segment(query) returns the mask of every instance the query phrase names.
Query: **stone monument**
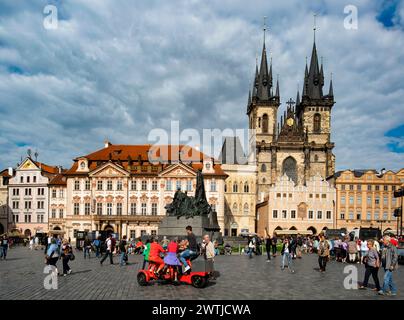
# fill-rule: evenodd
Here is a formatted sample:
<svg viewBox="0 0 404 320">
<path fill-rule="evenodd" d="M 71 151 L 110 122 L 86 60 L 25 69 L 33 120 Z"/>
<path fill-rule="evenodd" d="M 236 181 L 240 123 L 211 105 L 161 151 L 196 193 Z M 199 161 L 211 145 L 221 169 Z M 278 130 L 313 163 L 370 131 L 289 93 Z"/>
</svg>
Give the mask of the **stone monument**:
<svg viewBox="0 0 404 320">
<path fill-rule="evenodd" d="M 197 183 L 194 197 L 190 196 L 185 192 L 177 189 L 172 202 L 165 207 L 167 214 L 160 223 L 159 228 L 159 237 L 166 236 L 169 238 L 176 237 L 184 238 L 186 234 L 185 230 L 186 226 L 191 225 L 193 229 L 193 232 L 199 241 L 201 241 L 202 236 L 206 234 L 210 235 L 211 240 L 216 240 L 220 243 L 222 243 L 222 237 L 220 231 L 220 227 L 217 220 L 217 213 L 211 207 L 207 201 L 206 196 L 202 173 L 198 170 L 197 175 Z"/>
</svg>

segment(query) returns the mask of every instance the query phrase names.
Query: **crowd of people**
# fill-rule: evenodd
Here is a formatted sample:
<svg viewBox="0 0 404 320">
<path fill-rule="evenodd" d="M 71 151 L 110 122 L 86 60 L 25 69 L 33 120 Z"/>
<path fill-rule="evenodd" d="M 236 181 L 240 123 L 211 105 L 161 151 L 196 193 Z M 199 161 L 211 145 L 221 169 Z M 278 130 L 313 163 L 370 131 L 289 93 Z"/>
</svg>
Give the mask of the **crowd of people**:
<svg viewBox="0 0 404 320">
<path fill-rule="evenodd" d="M 275 233 L 271 237 L 268 233 L 265 239 L 255 236 L 249 238 L 246 253 L 251 260 L 253 254 L 262 255 L 261 248 L 264 241 L 267 257 L 267 262 L 276 257 L 280 245 L 281 265 L 283 271 L 286 265 L 292 274 L 294 271 L 292 259 L 302 259 L 302 253 L 312 253 L 318 255 L 319 272 L 323 273 L 326 272 L 327 263 L 331 260 L 342 263 L 355 263 L 364 265 L 365 269 L 365 274 L 363 282 L 359 289 L 367 289 L 370 276 L 372 276 L 375 286 L 374 290 L 380 295 L 388 295 L 395 296 L 398 292 L 393 280 L 393 272 L 397 269 L 398 263 L 398 240 L 393 236 L 387 235 L 380 239 L 367 239 L 361 240 L 348 235 L 327 239 L 323 232 L 316 236 L 285 236 L 279 239 Z M 380 268 L 384 269 L 383 283 L 380 285 L 378 274 Z"/>
</svg>

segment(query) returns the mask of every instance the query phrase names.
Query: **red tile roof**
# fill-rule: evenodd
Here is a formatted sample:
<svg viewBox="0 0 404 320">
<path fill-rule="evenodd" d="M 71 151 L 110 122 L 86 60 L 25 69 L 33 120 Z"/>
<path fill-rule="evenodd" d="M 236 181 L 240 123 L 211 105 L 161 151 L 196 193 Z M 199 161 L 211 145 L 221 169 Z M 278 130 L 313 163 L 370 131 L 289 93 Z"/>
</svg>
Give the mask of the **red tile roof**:
<svg viewBox="0 0 404 320">
<path fill-rule="evenodd" d="M 8 169 L 5 169 L 0 172 L 0 176 L 6 177 L 10 178 L 11 177 L 8 173 Z"/>
<path fill-rule="evenodd" d="M 66 180 L 67 182 L 66 176 L 63 174 L 58 174 L 52 178 L 49 183 L 49 185 L 62 185 L 60 186 L 66 185 Z"/>
<path fill-rule="evenodd" d="M 35 164 L 36 165 L 43 171 L 50 174 L 55 174 L 59 173 L 59 168 L 56 166 L 52 166 L 36 161 L 32 160 Z"/>
<path fill-rule="evenodd" d="M 203 159 L 209 159 L 209 157 L 196 149 L 185 145 L 174 146 L 168 145 L 152 146 L 154 145 L 109 145 L 109 146 L 84 156 L 75 158 L 73 166 L 65 173 L 68 175 L 86 175 L 87 173 L 76 172 L 78 165 L 78 159 L 85 158 L 88 160 L 89 170 L 91 171 L 108 161 L 111 161 L 121 166 L 126 170 L 135 175 L 156 175 L 170 165 L 168 162 L 172 161 L 174 163 L 178 161 L 179 150 L 181 153 L 181 160 L 185 163 L 190 164 L 194 170 L 201 170 L 203 166 Z M 214 164 L 214 175 L 227 176 L 222 169 L 220 164 Z M 139 168 L 144 167 L 155 167 L 157 171 L 142 172 Z M 149 152 L 152 158 L 149 160 Z M 205 174 L 207 177 L 211 174 Z M 138 167 L 136 171 L 134 167 Z"/>
</svg>

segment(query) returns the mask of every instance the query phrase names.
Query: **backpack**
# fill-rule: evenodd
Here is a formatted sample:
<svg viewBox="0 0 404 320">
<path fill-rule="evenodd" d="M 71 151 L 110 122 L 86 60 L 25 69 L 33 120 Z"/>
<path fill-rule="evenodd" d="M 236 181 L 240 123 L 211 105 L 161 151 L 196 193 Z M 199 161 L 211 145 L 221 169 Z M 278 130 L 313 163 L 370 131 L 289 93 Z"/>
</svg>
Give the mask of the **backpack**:
<svg viewBox="0 0 404 320">
<path fill-rule="evenodd" d="M 117 239 L 113 238 L 111 240 L 111 251 L 113 251 L 115 249 L 116 245 L 116 240 Z"/>
</svg>

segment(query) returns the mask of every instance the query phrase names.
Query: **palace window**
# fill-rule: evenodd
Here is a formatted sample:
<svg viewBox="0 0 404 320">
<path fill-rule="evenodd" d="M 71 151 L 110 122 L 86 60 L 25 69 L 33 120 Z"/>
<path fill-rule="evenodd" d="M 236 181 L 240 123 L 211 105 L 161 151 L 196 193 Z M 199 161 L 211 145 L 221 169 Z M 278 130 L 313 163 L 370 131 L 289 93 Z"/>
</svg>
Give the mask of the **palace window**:
<svg viewBox="0 0 404 320">
<path fill-rule="evenodd" d="M 32 191 L 31 188 L 26 188 L 25 191 L 25 196 L 31 196 L 32 195 Z"/>
<path fill-rule="evenodd" d="M 166 185 L 166 191 L 172 191 L 172 184 L 171 180 L 167 180 Z"/>
<path fill-rule="evenodd" d="M 186 191 L 192 191 L 192 182 L 191 180 L 187 180 L 186 185 Z M 226 193 L 226 190 L 225 191 Z"/>
<path fill-rule="evenodd" d="M 117 189 L 118 191 L 122 191 L 123 189 L 123 184 L 121 180 L 118 180 L 117 183 Z"/>
<path fill-rule="evenodd" d="M 244 185 L 244 191 L 245 193 L 249 193 L 249 186 L 246 182 Z"/>
<path fill-rule="evenodd" d="M 368 191 L 372 191 L 372 186 L 371 185 L 367 185 L 367 189 Z"/>
<path fill-rule="evenodd" d="M 88 191 L 90 190 L 90 180 L 85 180 L 85 190 Z"/>
<path fill-rule="evenodd" d="M 137 210 L 136 209 L 136 203 L 131 203 L 130 212 L 131 215 L 136 215 Z"/>
<path fill-rule="evenodd" d="M 90 203 L 85 203 L 84 212 L 85 215 L 90 215 L 91 208 Z"/>
<path fill-rule="evenodd" d="M 39 223 L 43 223 L 44 221 L 44 215 L 43 214 L 39 214 L 38 216 L 37 214 L 37 222 Z"/>
<path fill-rule="evenodd" d="M 147 180 L 142 180 L 141 185 L 141 190 L 143 191 L 147 191 L 147 186 L 148 188 L 147 184 Z"/>
<path fill-rule="evenodd" d="M 267 171 L 266 166 L 267 165 L 263 164 L 261 166 L 261 172 L 266 172 Z"/>
<path fill-rule="evenodd" d="M 341 196 L 341 204 L 345 204 L 346 202 L 345 196 Z"/>
<path fill-rule="evenodd" d="M 37 177 L 35 176 L 33 176 L 33 182 L 36 183 L 37 179 Z"/>
<path fill-rule="evenodd" d="M 367 220 L 370 221 L 371 219 L 371 212 L 367 212 Z"/>
<path fill-rule="evenodd" d="M 357 204 L 360 205 L 361 205 L 362 201 L 362 197 L 361 196 L 357 196 Z"/>
<path fill-rule="evenodd" d="M 354 219 L 354 215 L 353 212 L 349 212 L 349 219 L 352 220 Z"/>
<path fill-rule="evenodd" d="M 116 208 L 116 213 L 118 216 L 122 215 L 122 203 L 117 203 Z"/>
<path fill-rule="evenodd" d="M 345 219 L 345 214 L 343 211 L 340 215 L 340 219 L 343 220 Z"/>
<path fill-rule="evenodd" d="M 354 190 L 354 185 L 349 185 L 349 190 L 352 191 Z"/>
<path fill-rule="evenodd" d="M 215 192 L 217 191 L 216 188 L 216 181 L 213 179 L 212 178 L 210 185 L 210 190 L 211 192 Z"/>
<path fill-rule="evenodd" d="M 331 219 L 331 211 L 326 211 L 326 219 L 329 220 Z"/>
<path fill-rule="evenodd" d="M 152 183 L 152 191 L 157 191 L 158 189 L 158 184 L 156 180 L 153 180 Z"/>
<path fill-rule="evenodd" d="M 309 219 L 313 219 L 314 217 L 314 212 L 310 210 L 309 213 L 308 217 L 309 215 Z"/>
<path fill-rule="evenodd" d="M 157 203 L 152 203 L 151 208 L 151 213 L 154 217 L 155 216 L 157 215 Z"/>
<path fill-rule="evenodd" d="M 375 203 L 375 204 L 379 205 L 380 204 L 380 200 L 379 196 L 376 196 Z"/>
<path fill-rule="evenodd" d="M 278 218 L 278 211 L 277 210 L 273 210 L 273 218 L 276 219 Z"/>
<path fill-rule="evenodd" d="M 357 185 L 357 191 L 361 191 L 362 190 L 361 185 Z"/>
<path fill-rule="evenodd" d="M 19 196 L 19 189 L 14 188 L 13 191 L 13 196 Z"/>
<path fill-rule="evenodd" d="M 80 189 L 80 181 L 78 180 L 77 179 L 74 183 L 74 189 L 75 191 L 79 191 Z"/>
<path fill-rule="evenodd" d="M 374 215 L 374 219 L 377 220 L 379 220 L 379 211 L 375 211 Z"/>
<path fill-rule="evenodd" d="M 287 210 L 282 210 L 282 218 L 285 219 L 287 218 Z"/>
<path fill-rule="evenodd" d="M 24 222 L 27 223 L 31 223 L 31 214 L 25 214 L 24 219 L 25 217 Z"/>
<path fill-rule="evenodd" d="M 146 215 L 147 213 L 147 205 L 146 203 L 142 203 L 141 206 L 141 213 L 142 215 Z"/>
<path fill-rule="evenodd" d="M 386 196 L 383 197 L 383 202 L 384 206 L 387 206 L 388 204 L 388 197 Z"/>
<path fill-rule="evenodd" d="M 182 189 L 181 180 L 177 180 L 176 183 L 176 190 L 181 190 Z"/>
<path fill-rule="evenodd" d="M 107 215 L 112 215 L 112 203 L 107 203 Z"/>
<path fill-rule="evenodd" d="M 27 176 L 27 183 L 30 183 L 30 176 Z"/>
<path fill-rule="evenodd" d="M 12 208 L 15 209 L 19 209 L 19 201 L 13 201 L 12 204 Z"/>
<path fill-rule="evenodd" d="M 314 115 L 313 126 L 313 132 L 318 133 L 321 131 L 321 115 L 317 113 Z"/>
<path fill-rule="evenodd" d="M 357 213 L 356 218 L 357 220 L 361 220 L 361 213 Z"/>
<path fill-rule="evenodd" d="M 53 189 L 52 192 L 52 198 L 56 198 L 57 197 L 57 193 L 56 189 Z"/>
<path fill-rule="evenodd" d="M 151 236 L 153 237 L 157 236 L 157 230 L 151 230 Z"/>
<path fill-rule="evenodd" d="M 97 215 L 102 215 L 103 213 L 103 204 L 101 203 L 97 203 L 96 208 L 97 206 Z"/>
<path fill-rule="evenodd" d="M 112 191 L 113 189 L 113 185 L 111 180 L 108 180 L 107 183 L 107 191 Z"/>
<path fill-rule="evenodd" d="M 20 183 L 23 183 L 24 181 L 23 176 L 21 176 L 20 179 Z"/>
<path fill-rule="evenodd" d="M 38 201 L 37 204 L 37 209 L 44 209 L 44 201 Z"/>
<path fill-rule="evenodd" d="M 345 184 L 341 185 L 341 190 L 345 190 L 345 185 L 343 185 Z"/>
<path fill-rule="evenodd" d="M 291 218 L 294 219 L 296 218 L 296 210 L 291 210 Z"/>
<path fill-rule="evenodd" d="M 103 181 L 97 181 L 97 190 L 99 191 L 103 190 Z"/>
<path fill-rule="evenodd" d="M 51 212 L 51 216 L 54 220 L 56 217 L 56 209 L 52 209 Z"/>
<path fill-rule="evenodd" d="M 355 197 L 351 196 L 349 198 L 349 204 L 352 205 L 354 204 L 354 198 Z"/>
<path fill-rule="evenodd" d="M 380 186 L 378 185 L 375 186 L 375 191 L 379 191 L 380 190 Z"/>
<path fill-rule="evenodd" d="M 134 191 L 136 190 L 137 186 L 136 180 L 132 180 L 131 183 L 131 190 Z"/>
<path fill-rule="evenodd" d="M 261 128 L 261 119 L 259 116 L 258 121 L 258 128 Z"/>
<path fill-rule="evenodd" d="M 64 211 L 63 209 L 59 209 L 59 219 L 63 219 Z"/>
<path fill-rule="evenodd" d="M 18 223 L 19 221 L 19 215 L 15 215 L 14 213 L 13 217 L 13 221 L 14 223 Z"/>
<path fill-rule="evenodd" d="M 238 187 L 237 183 L 234 183 L 233 186 L 233 192 L 236 193 L 238 192 Z"/>
<path fill-rule="evenodd" d="M 234 203 L 233 206 L 232 210 L 233 214 L 237 214 L 238 212 L 238 207 L 236 203 Z"/>
<path fill-rule="evenodd" d="M 25 209 L 31 209 L 31 201 L 25 201 Z"/>
<path fill-rule="evenodd" d="M 74 206 L 74 215 L 79 215 L 80 205 L 79 203 L 75 203 Z"/>
<path fill-rule="evenodd" d="M 317 214 L 317 219 L 322 219 L 322 211 L 318 211 Z"/>
<path fill-rule="evenodd" d="M 383 212 L 383 220 L 388 220 L 388 213 L 387 212 Z"/>
</svg>

